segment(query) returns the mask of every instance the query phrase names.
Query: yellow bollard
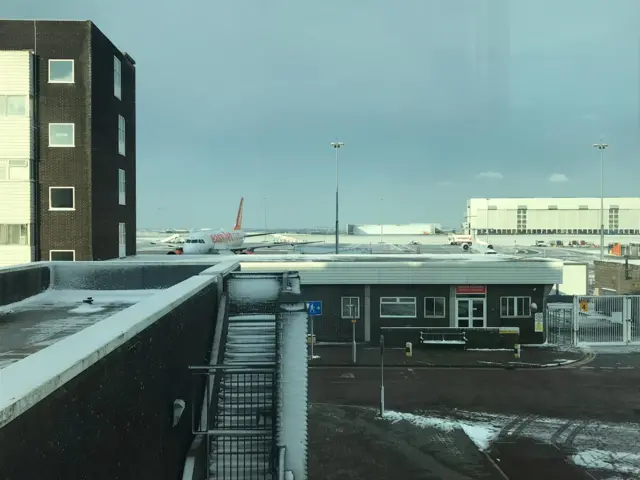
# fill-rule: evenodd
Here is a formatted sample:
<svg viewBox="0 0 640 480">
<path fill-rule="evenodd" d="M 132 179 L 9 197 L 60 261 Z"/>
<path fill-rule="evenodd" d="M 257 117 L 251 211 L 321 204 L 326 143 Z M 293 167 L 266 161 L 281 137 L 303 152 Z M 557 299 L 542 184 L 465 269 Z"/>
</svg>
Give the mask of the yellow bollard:
<svg viewBox="0 0 640 480">
<path fill-rule="evenodd" d="M 515 359 L 520 359 L 521 355 L 521 349 L 520 344 L 515 344 L 514 347 L 514 355 Z"/>
<path fill-rule="evenodd" d="M 412 343 L 410 342 L 406 342 L 405 347 L 405 353 L 406 357 L 412 357 Z"/>
</svg>

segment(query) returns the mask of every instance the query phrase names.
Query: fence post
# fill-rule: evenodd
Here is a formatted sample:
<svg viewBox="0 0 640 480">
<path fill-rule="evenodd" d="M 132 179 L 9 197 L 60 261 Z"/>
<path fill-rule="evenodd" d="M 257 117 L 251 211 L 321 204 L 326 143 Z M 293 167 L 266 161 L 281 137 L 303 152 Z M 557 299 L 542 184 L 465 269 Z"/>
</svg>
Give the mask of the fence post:
<svg viewBox="0 0 640 480">
<path fill-rule="evenodd" d="M 578 343 L 578 339 L 579 317 L 579 300 L 578 296 L 574 296 L 573 300 L 572 321 L 571 344 L 575 347 Z"/>
<path fill-rule="evenodd" d="M 632 317 L 631 313 L 632 307 L 632 301 L 630 296 L 624 296 L 623 299 L 622 319 L 623 323 L 623 342 L 627 344 L 631 343 L 632 337 L 631 333 Z"/>
</svg>

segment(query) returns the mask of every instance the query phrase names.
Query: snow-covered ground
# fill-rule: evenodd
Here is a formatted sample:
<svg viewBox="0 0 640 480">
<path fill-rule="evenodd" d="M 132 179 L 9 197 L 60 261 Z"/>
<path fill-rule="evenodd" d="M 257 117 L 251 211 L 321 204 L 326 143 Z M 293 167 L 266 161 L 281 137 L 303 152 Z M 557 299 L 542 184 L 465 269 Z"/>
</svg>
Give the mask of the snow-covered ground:
<svg viewBox="0 0 640 480">
<path fill-rule="evenodd" d="M 546 444 L 559 446 L 572 452 L 568 456 L 568 461 L 588 470 L 608 471 L 612 476 L 608 479 L 621 478 L 640 478 L 640 424 L 632 423 L 620 424 L 595 421 L 586 421 L 539 417 L 519 417 L 515 415 L 502 415 L 457 411 L 450 417 L 444 417 L 436 413 L 402 413 L 388 410 L 383 417 L 388 421 L 394 422 L 406 421 L 420 427 L 435 427 L 447 431 L 462 429 L 480 450 L 489 451 L 493 443 L 517 437 L 521 438 L 525 437 Z"/>
</svg>

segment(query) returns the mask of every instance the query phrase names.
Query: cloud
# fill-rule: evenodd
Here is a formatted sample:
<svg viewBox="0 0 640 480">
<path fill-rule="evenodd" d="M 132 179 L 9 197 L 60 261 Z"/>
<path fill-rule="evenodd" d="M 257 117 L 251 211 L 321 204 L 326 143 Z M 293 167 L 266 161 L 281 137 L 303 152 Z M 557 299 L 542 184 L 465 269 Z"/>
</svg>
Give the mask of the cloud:
<svg viewBox="0 0 640 480">
<path fill-rule="evenodd" d="M 551 182 L 558 183 L 563 183 L 569 181 L 568 177 L 566 175 L 558 173 L 554 173 L 547 179 Z"/>
<path fill-rule="evenodd" d="M 440 186 L 449 186 L 453 185 L 453 182 L 448 180 L 443 180 L 436 183 Z"/>
<path fill-rule="evenodd" d="M 503 175 L 498 172 L 489 171 L 485 172 L 482 172 L 477 175 L 477 178 L 484 179 L 502 179 Z"/>
</svg>

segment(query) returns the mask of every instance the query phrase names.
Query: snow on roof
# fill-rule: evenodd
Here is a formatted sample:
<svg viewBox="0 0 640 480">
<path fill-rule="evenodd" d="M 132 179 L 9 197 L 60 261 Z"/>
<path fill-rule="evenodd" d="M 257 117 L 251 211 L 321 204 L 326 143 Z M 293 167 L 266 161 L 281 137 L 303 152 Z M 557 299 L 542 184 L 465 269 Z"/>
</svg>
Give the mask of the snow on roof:
<svg viewBox="0 0 640 480">
<path fill-rule="evenodd" d="M 350 262 L 426 262 L 430 263 L 435 262 L 456 263 L 469 262 L 539 262 L 554 263 L 560 260 L 550 258 L 528 257 L 520 257 L 505 255 L 489 255 L 467 253 L 463 254 L 316 254 L 292 254 L 278 255 L 274 254 L 264 255 L 243 255 L 240 263 L 264 262 L 269 263 L 292 262 L 323 262 L 327 263 Z"/>
<path fill-rule="evenodd" d="M 114 291 L 74 290 L 48 290 L 24 300 L 0 307 L 0 368 L 25 358 L 36 351 L 43 349 L 140 301 L 159 292 L 159 290 Z M 89 297 L 93 299 L 92 303 L 83 302 Z"/>
<path fill-rule="evenodd" d="M 0 369 L 0 427 L 7 423 L 108 354 L 129 340 L 192 296 L 217 280 L 217 275 L 197 275 L 167 289 L 162 291 L 162 295 L 149 295 L 136 304 L 116 313 L 25 358 Z M 127 293 L 113 292 L 104 292 L 105 298 L 115 301 L 127 301 Z M 29 304 L 29 300 L 17 304 L 17 308 L 23 308 Z M 68 293 L 72 299 L 74 294 Z"/>
</svg>

